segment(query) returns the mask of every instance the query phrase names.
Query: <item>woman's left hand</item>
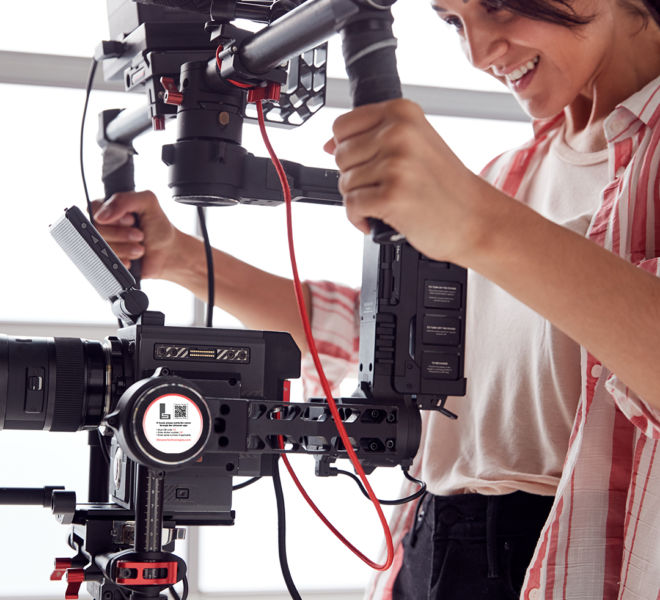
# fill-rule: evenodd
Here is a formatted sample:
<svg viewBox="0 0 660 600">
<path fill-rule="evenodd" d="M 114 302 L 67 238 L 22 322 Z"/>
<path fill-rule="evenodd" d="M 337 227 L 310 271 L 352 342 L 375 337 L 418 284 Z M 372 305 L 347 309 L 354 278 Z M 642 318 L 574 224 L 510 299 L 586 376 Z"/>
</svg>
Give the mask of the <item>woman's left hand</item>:
<svg viewBox="0 0 660 600">
<path fill-rule="evenodd" d="M 361 107 L 338 118 L 333 125 L 334 136 L 323 148 L 332 153 L 341 172 L 339 189 L 344 199 L 349 220 L 364 233 L 369 233 L 368 217 L 380 219 L 404 235 L 412 245 L 430 258 L 465 264 L 467 255 L 478 244 L 481 229 L 480 188 L 486 183 L 466 168 L 427 121 L 421 108 L 409 100 L 395 100 Z"/>
</svg>

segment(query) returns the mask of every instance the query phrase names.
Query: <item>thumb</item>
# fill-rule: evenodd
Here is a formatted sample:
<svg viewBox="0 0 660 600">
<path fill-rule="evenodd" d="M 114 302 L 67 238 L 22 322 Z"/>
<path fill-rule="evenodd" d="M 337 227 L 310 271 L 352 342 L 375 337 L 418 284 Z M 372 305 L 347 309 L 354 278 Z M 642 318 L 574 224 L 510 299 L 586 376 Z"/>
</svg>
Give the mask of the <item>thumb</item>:
<svg viewBox="0 0 660 600">
<path fill-rule="evenodd" d="M 126 217 L 131 218 L 132 213 L 142 214 L 154 200 L 154 195 L 150 192 L 123 192 L 115 194 L 103 203 L 95 215 L 95 219 L 102 224 L 123 223 L 127 220 Z"/>
<path fill-rule="evenodd" d="M 331 138 L 324 144 L 323 149 L 326 153 L 335 155 L 334 154 L 336 149 L 336 143 L 334 138 Z"/>
</svg>

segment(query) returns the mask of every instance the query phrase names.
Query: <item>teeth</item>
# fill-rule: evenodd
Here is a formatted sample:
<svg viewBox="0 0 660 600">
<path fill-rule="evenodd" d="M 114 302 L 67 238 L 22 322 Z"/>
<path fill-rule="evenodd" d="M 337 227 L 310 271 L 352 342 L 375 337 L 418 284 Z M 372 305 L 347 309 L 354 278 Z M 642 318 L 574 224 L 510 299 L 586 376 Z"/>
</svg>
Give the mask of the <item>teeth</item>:
<svg viewBox="0 0 660 600">
<path fill-rule="evenodd" d="M 522 65 L 507 75 L 506 77 L 509 81 L 514 82 L 520 79 L 527 73 L 535 68 L 541 58 L 537 57 L 534 59 L 527 62 L 529 63 Z"/>
</svg>

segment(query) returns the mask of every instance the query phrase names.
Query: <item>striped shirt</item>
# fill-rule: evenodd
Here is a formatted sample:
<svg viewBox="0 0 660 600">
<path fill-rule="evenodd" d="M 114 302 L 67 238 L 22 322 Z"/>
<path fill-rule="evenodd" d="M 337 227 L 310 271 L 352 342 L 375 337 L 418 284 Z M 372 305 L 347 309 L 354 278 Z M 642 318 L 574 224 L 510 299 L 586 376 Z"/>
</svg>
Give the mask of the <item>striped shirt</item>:
<svg viewBox="0 0 660 600">
<path fill-rule="evenodd" d="M 523 600 L 578 598 L 583 599 L 660 600 L 660 456 L 655 460 L 660 434 L 660 411 L 654 410 L 583 349 L 581 354 L 582 392 L 555 501 L 527 573 L 522 595 Z M 589 239 L 659 277 L 660 273 L 660 210 L 660 77 L 619 105 L 604 123 L 609 152 L 609 182 L 602 192 L 601 202 L 586 233 Z M 338 382 L 352 371 L 357 359 L 358 293 L 328 282 L 310 283 L 313 306 L 313 329 L 322 350 L 330 381 Z M 563 122 L 563 115 L 552 120 L 535 124 L 535 138 L 527 144 L 494 160 L 485 171 L 488 180 L 513 197 L 531 178 L 540 155 L 547 150 L 546 140 Z M 406 506 L 393 515 L 391 526 L 397 550 L 393 570 L 376 577 L 368 595 L 379 600 L 391 598 L 391 587 L 403 554 L 399 543 L 412 522 L 412 507 Z M 306 358 L 303 365 L 307 390 L 312 396 L 319 393 L 312 367 Z"/>
</svg>

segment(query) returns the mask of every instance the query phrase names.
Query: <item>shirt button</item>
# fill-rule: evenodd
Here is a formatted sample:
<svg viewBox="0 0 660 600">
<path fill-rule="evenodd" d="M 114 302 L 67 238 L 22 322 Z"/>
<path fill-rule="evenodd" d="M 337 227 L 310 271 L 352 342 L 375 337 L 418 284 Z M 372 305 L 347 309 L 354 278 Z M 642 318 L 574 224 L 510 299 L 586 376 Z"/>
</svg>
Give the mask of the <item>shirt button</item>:
<svg viewBox="0 0 660 600">
<path fill-rule="evenodd" d="M 594 364 L 591 369 L 591 376 L 596 379 L 600 378 L 602 374 L 603 368 L 601 364 Z"/>
<path fill-rule="evenodd" d="M 541 596 L 541 592 L 539 588 L 535 588 L 531 590 L 530 591 L 528 596 L 529 600 L 540 600 Z"/>
</svg>

